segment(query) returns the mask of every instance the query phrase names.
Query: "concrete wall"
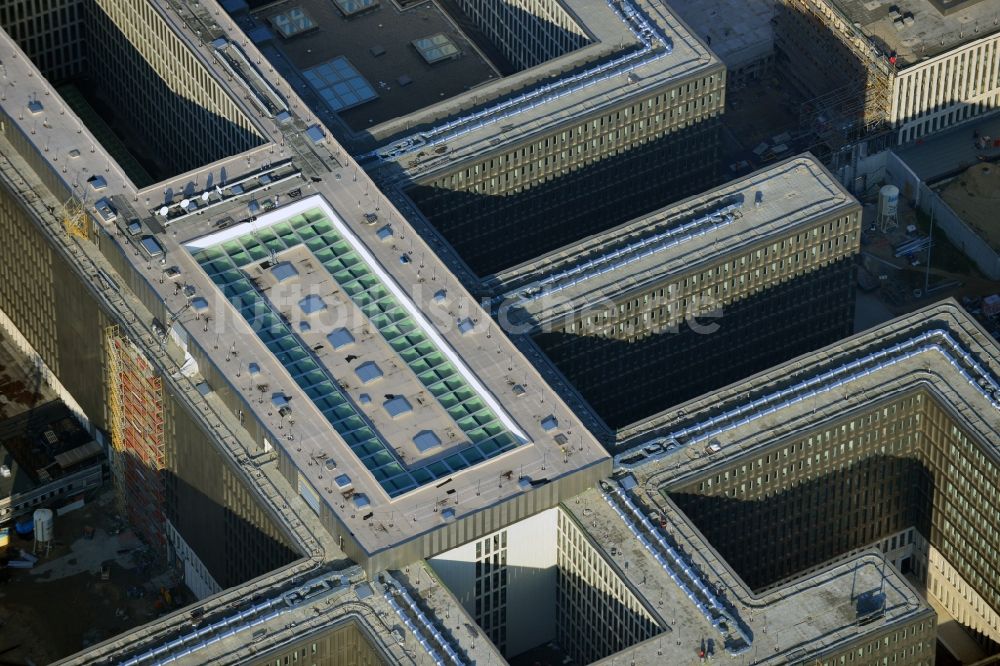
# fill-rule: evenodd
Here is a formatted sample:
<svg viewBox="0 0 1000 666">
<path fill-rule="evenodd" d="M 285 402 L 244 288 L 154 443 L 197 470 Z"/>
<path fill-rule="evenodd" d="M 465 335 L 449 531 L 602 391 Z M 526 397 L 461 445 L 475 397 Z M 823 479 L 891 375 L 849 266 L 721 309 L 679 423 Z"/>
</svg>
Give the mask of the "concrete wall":
<svg viewBox="0 0 1000 666">
<path fill-rule="evenodd" d="M 558 508 L 553 508 L 506 528 L 506 552 L 507 582 L 505 611 L 507 627 L 506 655 L 516 655 L 538 645 L 554 640 L 556 636 L 555 619 L 556 612 Z M 480 540 L 468 543 L 428 560 L 430 565 L 471 616 L 477 617 L 475 587 L 476 553 L 477 545 L 501 534 L 497 532 Z"/>
<path fill-rule="evenodd" d="M 992 280 L 1000 280 L 1000 254 L 962 220 L 940 196 L 917 176 L 896 154 L 890 151 L 887 160 L 885 172 L 887 180 L 899 188 L 902 196 L 913 202 L 914 206 L 929 215 L 933 212 L 935 229 L 942 231 L 954 245 L 976 264 L 980 271 Z"/>
<path fill-rule="evenodd" d="M 898 71 L 894 77 L 890 120 L 897 129 L 900 143 L 929 135 L 996 109 L 1000 102 L 1000 78 L 998 74 L 998 56 L 1000 52 L 1000 36 L 993 25 L 989 29 L 995 33 Z"/>
<path fill-rule="evenodd" d="M 200 59 L 199 54 L 170 29 L 155 3 L 144 0 L 89 0 L 86 13 L 89 74 L 98 97 L 114 111 L 116 129 L 134 153 L 141 148 L 151 152 L 142 156 L 158 168 L 150 173 L 156 181 L 244 151 L 265 143 L 254 123 L 211 74 Z"/>
<path fill-rule="evenodd" d="M 426 531 L 407 540 L 370 552 L 357 540 L 351 526 L 345 523 L 331 508 L 328 502 L 342 501 L 338 493 L 327 493 L 325 488 L 315 488 L 325 501 L 321 504 L 319 516 L 321 522 L 328 532 L 336 538 L 347 556 L 365 568 L 370 576 L 383 569 L 398 569 L 415 560 L 429 558 L 496 531 L 555 506 L 561 502 L 577 495 L 597 484 L 598 480 L 611 475 L 612 461 L 608 459 L 514 496 L 503 502 L 463 514 L 461 490 L 456 500 L 457 519 L 451 522 L 428 526 Z M 276 449 L 278 470 L 293 488 L 298 488 L 298 470 L 291 458 L 280 449 Z M 390 521 L 400 517 L 400 512 L 394 512 L 394 518 L 384 511 L 375 513 L 372 521 Z M 470 494 L 474 492 L 475 487 L 471 486 L 463 491 Z M 409 516 L 404 513 L 403 517 L 409 521 Z"/>
</svg>

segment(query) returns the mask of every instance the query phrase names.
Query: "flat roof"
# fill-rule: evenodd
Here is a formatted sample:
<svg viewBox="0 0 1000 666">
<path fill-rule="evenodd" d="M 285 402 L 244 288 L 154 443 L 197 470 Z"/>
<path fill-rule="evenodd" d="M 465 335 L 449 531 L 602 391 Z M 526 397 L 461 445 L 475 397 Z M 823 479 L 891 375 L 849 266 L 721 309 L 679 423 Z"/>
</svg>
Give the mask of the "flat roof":
<svg viewBox="0 0 1000 666">
<path fill-rule="evenodd" d="M 170 661 L 181 665 L 214 664 L 241 664 L 265 658 L 268 653 L 282 654 L 289 643 L 325 633 L 353 622 L 376 653 L 386 661 L 401 663 L 415 652 L 422 653 L 431 649 L 442 650 L 442 641 L 454 650 L 453 645 L 473 651 L 475 643 L 456 635 L 454 644 L 442 638 L 439 643 L 429 629 L 438 627 L 438 617 L 418 616 L 404 599 L 394 594 L 392 601 L 379 585 L 368 580 L 360 567 L 355 565 L 340 569 L 327 568 L 295 581 L 278 590 L 266 590 L 239 598 L 223 606 L 201 605 L 199 614 L 195 617 L 183 611 L 174 615 L 187 620 L 172 631 L 159 634 L 153 640 L 129 647 L 116 656 L 129 655 L 126 664 Z M 490 656 L 489 647 L 483 647 L 473 654 Z"/>
<path fill-rule="evenodd" d="M 941 54 L 960 46 L 995 34 L 998 30 L 994 23 L 997 13 L 995 3 L 976 0 L 895 0 L 891 2 L 873 2 L 869 0 L 826 0 L 841 11 L 851 24 L 873 40 L 873 45 L 887 55 L 894 50 L 898 56 L 897 67 L 901 68 Z"/>
<path fill-rule="evenodd" d="M 763 372 L 712 393 L 671 408 L 646 420 L 618 431 L 616 467 L 634 472 L 642 487 L 649 481 L 658 486 L 679 484 L 737 456 L 773 445 L 777 440 L 805 432 L 853 410 L 879 403 L 894 394 L 914 390 L 925 390 L 954 412 L 1000 461 L 1000 439 L 993 426 L 993 417 L 1000 409 L 994 394 L 1000 387 L 1000 347 L 954 300 L 948 299 Z M 664 450 L 646 454 L 642 449 L 657 444 L 667 445 Z"/>
<path fill-rule="evenodd" d="M 775 0 L 670 0 L 670 7 L 715 54 L 725 63 L 728 70 L 737 70 L 764 58 L 773 53 L 774 31 L 771 21 L 775 13 Z"/>
<path fill-rule="evenodd" d="M 346 17 L 334 3 L 327 0 L 296 0 L 294 5 L 307 13 L 316 26 L 310 31 L 285 40 L 278 35 L 266 41 L 256 40 L 269 59 L 278 64 L 286 78 L 310 84 L 320 97 L 314 111 L 332 122 L 334 113 L 354 132 L 360 133 L 391 119 L 407 115 L 501 77 L 498 71 L 436 2 L 423 2 L 401 9 L 395 2 L 383 1 L 376 8 Z M 345 56 L 369 86 L 374 96 L 339 109 L 318 89 L 308 72 Z M 456 50 L 429 63 L 414 44 L 441 34 Z M 288 3 L 276 3 L 251 10 L 248 20 L 255 25 L 268 25 L 277 16 L 289 12 Z"/>
<path fill-rule="evenodd" d="M 583 0 L 563 0 L 566 7 L 594 37 L 592 43 L 556 59 L 373 129 L 373 138 L 384 145 L 378 151 L 383 161 L 400 166 L 409 178 L 429 179 L 435 172 L 447 170 L 455 162 L 496 151 L 498 146 L 517 142 L 605 106 L 620 104 L 632 96 L 646 94 L 675 80 L 722 66 L 720 61 L 670 11 L 666 4 L 649 0 L 626 0 L 621 4 L 628 18 L 610 5 Z M 382 177 L 399 178 L 400 174 L 385 173 Z M 378 169 L 375 161 L 369 168 Z"/>
<path fill-rule="evenodd" d="M 256 407 L 257 385 L 267 383 L 266 394 L 279 390 L 289 396 L 294 439 L 285 441 L 288 426 L 273 429 L 281 446 L 321 496 L 352 529 L 371 552 L 442 524 L 434 505 L 442 496 L 431 483 L 451 479 L 450 487 L 464 493 L 483 485 L 473 498 L 462 497 L 462 512 L 488 506 L 515 494 L 516 483 L 499 486 L 493 482 L 509 469 L 536 479 L 553 479 L 607 459 L 603 449 L 577 426 L 567 407 L 559 405 L 540 377 L 528 385 L 535 398 L 526 400 L 512 393 L 513 380 L 530 368 L 505 338 L 486 326 L 464 335 L 458 323 L 468 316 L 487 323 L 488 317 L 448 274 L 429 250 L 415 247 L 420 238 L 408 230 L 402 235 L 412 243 L 396 244 L 379 240 L 376 225 L 367 224 L 342 179 L 329 187 L 317 184 L 315 194 L 299 197 L 254 219 L 216 230 L 213 220 L 229 214 L 222 208 L 211 218 L 188 217 L 162 236 L 169 260 L 178 266 L 186 283 L 210 302 L 210 317 L 228 325 L 208 328 L 193 314 L 178 319 L 204 350 L 238 350 L 239 365 L 257 363 L 259 370 L 255 380 L 238 379 L 233 361 L 213 359 Z M 377 524 L 391 528 L 366 530 L 361 516 L 344 506 L 340 493 L 331 493 L 327 461 L 334 461 L 337 474 L 349 476 L 354 494 L 368 497 Z M 569 458 L 542 422 L 554 410 L 564 428 L 583 438 Z M 364 362 L 375 362 L 385 375 L 372 385 L 359 380 L 354 369 Z M 328 309 L 307 316 L 296 305 L 305 293 L 323 297 Z M 299 273 L 279 283 L 265 266 L 288 261 Z M 162 296 L 173 312 L 189 298 L 167 285 Z M 443 441 L 440 447 L 423 448 L 413 438 L 428 429 Z M 338 349 L 327 349 L 332 334 L 343 342 L 347 333 L 356 342 Z M 439 285 L 447 287 L 449 301 L 445 309 L 433 299 Z M 278 423 L 266 401 L 258 415 L 264 423 Z M 411 410 L 388 409 L 397 398 L 405 398 Z M 299 318 L 310 322 L 307 332 L 297 325 Z"/>
<path fill-rule="evenodd" d="M 433 509 L 434 488 L 410 499 L 409 491 L 467 468 L 450 487 L 476 486 L 476 479 L 494 479 L 509 468 L 537 478 L 551 478 L 607 458 L 595 441 L 563 463 L 561 449 L 543 429 L 537 403 L 515 399 L 508 382 L 516 355 L 510 344 L 487 328 L 465 336 L 458 329 L 458 317 L 431 305 L 434 291 L 424 287 L 415 274 L 437 261 L 427 249 L 409 264 L 398 261 L 407 249 L 378 240 L 375 229 L 354 215 L 341 192 L 338 210 L 323 194 L 299 198 L 256 219 L 204 234 L 215 222 L 195 217 L 169 227 L 180 235 L 163 234 L 168 254 L 195 291 L 210 301 L 211 316 L 217 320 L 244 319 L 219 334 L 205 331 L 193 314 L 179 319 L 206 350 L 218 347 L 222 355 L 235 345 L 242 363 L 258 363 L 261 381 L 290 395 L 294 418 L 294 442 L 281 444 L 324 498 L 324 466 L 308 464 L 318 459 L 334 459 L 338 473 L 349 475 L 356 493 L 365 495 L 382 522 L 390 512 L 407 516 L 412 509 L 426 517 L 416 520 L 395 520 L 395 530 L 372 532 L 371 550 L 402 540 L 408 532 L 435 528 L 441 521 Z M 260 267 L 273 253 L 276 261 L 292 261 L 300 275 L 280 283 L 296 295 L 312 291 L 330 302 L 325 314 L 309 315 L 310 330 L 302 333 L 294 324 L 298 297 L 286 298 L 285 313 L 271 293 L 277 286 Z M 441 267 L 432 281 L 448 286 L 450 307 L 486 321 Z M 356 381 L 353 368 L 368 359 L 389 370 L 376 389 Z M 387 395 L 406 395 L 414 412 L 395 420 L 381 408 Z M 463 507 L 488 506 L 513 492 L 491 483 Z M 357 342 L 334 353 L 314 349 L 343 327 Z M 445 445 L 422 454 L 412 437 L 426 429 L 438 433 Z M 188 298 L 167 287 L 165 299 L 171 311 Z M 348 523 L 351 513 L 340 508 L 340 495 L 330 502 Z M 532 392 L 548 393 L 539 377 Z M 229 302 L 235 297 L 243 305 L 238 315 Z M 370 406 L 362 405 L 364 392 L 372 398 Z M 263 422 L 275 421 L 275 416 L 261 414 Z M 571 425 L 568 408 L 560 415 Z M 178 240 L 184 249 L 169 247 Z M 330 187 L 327 196 L 343 188 Z M 363 542 L 368 531 L 359 530 Z"/>
<path fill-rule="evenodd" d="M 592 488 L 564 505 L 607 558 L 614 563 L 619 574 L 663 619 L 668 631 L 595 663 L 602 664 L 618 663 L 624 654 L 638 663 L 692 663 L 699 647 L 713 640 L 715 658 L 728 658 L 728 653 L 752 655 L 756 664 L 798 663 L 811 654 L 849 643 L 858 637 L 859 612 L 857 594 L 881 590 L 885 594 L 884 615 L 865 627 L 870 629 L 908 622 L 923 616 L 933 617 L 932 611 L 911 586 L 876 553 L 868 552 L 831 566 L 793 583 L 756 595 L 751 593 L 686 518 L 677 511 L 660 511 L 664 528 L 678 548 L 689 571 L 728 605 L 731 618 L 724 629 L 709 622 L 706 615 L 672 577 L 609 502 L 607 492 Z M 735 623 L 743 626 L 750 643 L 736 637 Z M 651 533 L 640 531 L 648 541 Z"/>
<path fill-rule="evenodd" d="M 669 275 L 695 270 L 698 266 L 774 237 L 787 236 L 795 229 L 823 218 L 859 207 L 858 203 L 815 158 L 807 154 L 792 158 L 558 250 L 498 274 L 493 290 L 503 295 L 497 301 L 514 324 L 529 323 L 533 328 L 617 299 Z"/>
<path fill-rule="evenodd" d="M 640 511 L 654 511 L 689 566 L 742 622 L 751 622 L 755 653 L 777 663 L 794 662 L 819 648 L 830 650 L 857 636 L 858 608 L 851 603 L 851 578 L 857 573 L 863 580 L 862 590 L 879 588 L 883 570 L 886 575 L 886 614 L 866 628 L 908 622 L 930 615 L 926 602 L 890 567 L 885 567 L 879 553 L 841 559 L 823 569 L 754 595 L 682 512 L 665 495 L 663 490 L 688 484 L 745 456 L 750 456 L 858 410 L 870 409 L 904 392 L 925 391 L 952 412 L 996 460 L 1000 460 L 1000 437 L 993 426 L 1000 407 L 1000 347 L 956 302 L 948 299 L 673 408 L 622 431 L 615 463 L 619 474 L 631 474 L 635 481 L 628 493 L 614 485 L 592 490 L 566 505 L 605 548 L 631 540 L 637 546 L 624 550 L 625 572 L 636 589 L 653 591 L 645 598 L 655 602 L 672 581 L 608 499 L 627 494 Z M 638 660 L 656 650 L 672 649 L 673 641 L 652 639 L 627 651 Z M 697 622 L 703 614 L 691 603 L 674 614 L 685 613 L 686 621 Z M 641 521 L 632 521 L 647 541 L 656 537 Z M 768 632 L 758 631 L 764 622 Z"/>
<path fill-rule="evenodd" d="M 531 442 L 525 433 L 459 357 L 396 282 L 381 267 L 361 241 L 317 194 L 248 222 L 189 241 L 184 246 L 229 299 L 239 299 L 241 313 L 265 345 L 392 497 Z M 367 409 L 359 408 L 360 394 L 371 389 L 348 380 L 354 366 L 371 360 L 392 370 L 377 389 L 386 398 L 377 400 Z M 423 453 L 409 445 L 416 432 L 433 428 L 449 436 L 448 458 L 441 457 L 410 470 Z M 299 265 L 304 279 L 279 290 L 264 266 L 276 258 Z M 357 342 L 357 352 L 343 356 L 323 352 L 323 341 L 329 332 L 347 328 Z M 300 305 L 320 301 L 321 292 L 334 309 L 314 318 L 307 333 L 286 324 L 311 314 Z M 291 306 L 299 293 L 308 293 L 297 309 Z M 378 405 L 382 404 L 392 421 L 386 421 Z"/>
<path fill-rule="evenodd" d="M 486 406 L 494 419 L 479 423 L 486 411 L 458 416 L 452 403 L 414 412 L 411 416 L 452 425 L 456 441 L 480 443 L 481 430 L 493 439 L 496 427 L 517 435 L 518 444 L 477 463 L 462 457 L 469 466 L 453 474 L 433 472 L 433 478 L 450 477 L 448 501 L 456 502 L 458 519 L 523 494 L 516 480 L 496 482 L 507 474 L 552 481 L 586 470 L 589 475 L 610 465 L 610 457 L 508 338 L 494 329 L 487 314 L 395 207 L 331 137 L 314 144 L 303 136 L 315 120 L 293 90 L 278 78 L 273 83 L 294 112 L 265 125 L 270 143 L 137 192 L 98 143 L 83 145 L 80 158 L 93 167 L 109 165 L 103 200 L 114 204 L 116 214 L 100 218 L 113 242 L 123 244 L 123 255 L 163 305 L 167 319 L 180 312 L 174 325 L 187 331 L 189 344 L 197 345 L 269 430 L 269 440 L 283 451 L 369 554 L 379 552 L 444 525 L 437 507 L 445 493 L 417 479 L 404 490 L 381 482 L 393 476 L 418 474 L 410 463 L 390 461 L 379 478 L 367 463 L 397 456 L 393 445 L 359 456 L 356 441 L 348 442 L 330 422 L 329 413 L 344 406 L 322 403 L 297 382 L 308 375 L 270 340 L 263 340 L 232 303 L 228 269 L 210 276 L 186 247 L 236 242 L 254 230 L 244 226 L 252 209 L 261 236 L 269 239 L 277 252 L 289 250 L 283 239 L 270 239 L 268 227 L 317 209 L 331 230 L 316 235 L 332 239 L 335 232 L 367 266 L 366 287 L 387 288 L 401 309 L 448 364 L 444 385 L 468 408 L 466 393 Z M 16 85 L 3 104 L 11 125 L 36 142 L 72 136 L 70 146 L 80 146 L 79 121 L 70 113 L 60 115 L 57 96 L 40 96 L 39 90 L 52 88 L 26 58 L 15 58 L 7 68 L 8 77 L 20 81 L 35 77 L 35 91 Z M 241 43 L 241 30 L 225 12 L 214 14 L 204 2 L 183 15 L 162 14 L 181 33 L 180 22 L 217 21 L 208 37 L 224 34 Z M 351 294 L 321 263 L 341 260 L 337 246 L 316 247 L 315 274 L 289 278 L 319 287 L 324 300 L 334 291 Z M 236 465 L 250 465 L 232 412 L 219 404 L 214 429 Z M 113 230 L 139 218 L 164 253 L 156 262 L 134 252 L 138 238 Z M 250 362 L 256 363 L 270 393 L 281 391 L 289 398 L 294 426 L 247 381 Z M 12 112 L 36 96 L 46 101 L 50 128 L 32 135 L 32 119 Z M 124 320 L 153 332 L 153 322 L 135 320 L 129 300 L 93 267 L 95 284 L 113 291 L 110 302 L 129 311 Z M 332 478 L 347 473 L 355 492 L 371 502 L 362 513 L 332 488 Z M 281 343 L 312 354 L 302 337 L 335 330 L 312 322 L 322 313 L 309 315 L 310 331 L 290 330 Z M 316 368 L 336 380 L 358 381 L 340 353 Z M 404 438 L 374 428 L 349 431 L 376 440 L 388 438 L 418 454 L 412 435 Z M 65 154 L 53 140 L 47 153 L 38 142 L 37 154 L 60 177 Z M 290 496 L 291 509 L 265 500 L 280 516 L 308 510 L 297 494 Z M 271 469 L 244 470 L 273 494 Z M 445 426 L 431 428 L 442 438 L 441 456 L 456 455 Z M 218 67 L 211 44 L 193 43 L 210 67 Z M 553 413 L 562 427 L 546 433 L 539 422 Z M 323 454 L 337 462 L 336 475 L 315 462 Z M 467 318 L 481 323 L 463 336 L 457 323 Z M 194 297 L 205 299 L 208 310 L 184 309 Z M 250 42 L 243 47 L 250 62 L 262 57 Z M 84 244 L 98 266 L 106 264 L 98 249 Z M 395 234 L 384 241 L 376 233 L 387 222 Z M 242 249 L 265 254 L 255 264 L 270 260 L 268 248 Z M 381 408 L 385 395 L 371 392 L 372 403 Z M 389 357 L 386 348 L 374 344 L 371 354 Z M 213 398 L 183 394 L 197 405 Z M 400 364 L 400 376 L 411 373 L 422 382 L 417 372 Z M 148 352 L 158 358 L 164 352 L 155 344 Z M 264 319 L 269 321 L 282 319 L 271 310 Z M 63 176 L 72 191 L 73 171 Z M 420 460 L 440 455 L 433 447 Z M 0 42 L 17 49 L 5 33 Z M 308 549 L 317 541 L 304 534 Z M 13 184 L 32 189 L 23 178 Z"/>
</svg>

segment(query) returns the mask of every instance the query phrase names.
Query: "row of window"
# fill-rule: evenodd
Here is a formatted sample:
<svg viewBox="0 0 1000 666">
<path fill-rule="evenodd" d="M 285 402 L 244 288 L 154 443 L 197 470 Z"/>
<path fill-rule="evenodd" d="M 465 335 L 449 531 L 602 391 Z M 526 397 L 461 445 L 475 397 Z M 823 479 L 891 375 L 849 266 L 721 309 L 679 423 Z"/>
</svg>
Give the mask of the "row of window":
<svg viewBox="0 0 1000 666">
<path fill-rule="evenodd" d="M 960 102 L 965 102 L 997 90 L 1000 85 L 998 70 L 998 41 L 995 39 L 987 43 L 971 47 L 933 64 L 920 67 L 911 72 L 904 72 L 898 77 L 896 98 L 898 107 L 896 115 L 900 120 L 918 119 Z"/>
<path fill-rule="evenodd" d="M 703 271 L 685 276 L 669 276 L 672 282 L 661 282 L 653 289 L 626 301 L 618 301 L 615 306 L 600 311 L 588 310 L 575 321 L 568 322 L 561 328 L 561 332 L 612 335 L 633 328 L 658 328 L 691 315 L 709 311 L 732 302 L 735 298 L 748 296 L 768 286 L 796 276 L 818 264 L 825 264 L 854 254 L 857 250 L 858 231 L 848 226 L 854 218 L 838 218 L 837 220 L 813 229 L 811 234 L 796 234 L 794 246 L 791 239 L 785 239 L 742 255 Z M 641 310 L 641 315 L 633 314 L 633 310 Z M 831 237 L 830 232 L 838 234 Z"/>
<path fill-rule="evenodd" d="M 560 511 L 558 515 L 557 626 L 557 642 L 566 648 L 576 662 L 585 663 L 595 661 L 649 638 L 659 632 L 659 627 L 640 602 L 599 553 L 592 546 L 570 517 Z M 601 631 L 594 631 L 593 627 L 600 627 Z"/>
<path fill-rule="evenodd" d="M 931 635 L 935 628 L 934 619 L 920 621 L 886 635 L 859 647 L 852 648 L 846 653 L 816 662 L 817 666 L 842 666 L 848 664 L 883 666 L 894 664 L 928 665 L 934 663 L 934 649 Z"/>
<path fill-rule="evenodd" d="M 500 183 L 493 179 L 517 167 L 530 167 L 541 176 L 545 171 L 545 157 L 555 158 L 554 164 L 577 162 L 583 164 L 601 157 L 608 150 L 599 150 L 603 145 L 626 148 L 664 133 L 668 129 L 665 125 L 697 120 L 703 115 L 712 115 L 719 111 L 723 96 L 716 93 L 723 76 L 713 74 L 702 79 L 690 81 L 630 106 L 609 113 L 520 146 L 501 155 L 490 157 L 437 179 L 429 185 L 446 190 L 479 191 L 483 185 L 499 187 Z M 530 172 L 518 170 L 519 175 L 526 178 Z M 572 148 L 577 148 L 579 153 L 570 153 Z M 573 159 L 582 153 L 584 158 Z"/>
</svg>

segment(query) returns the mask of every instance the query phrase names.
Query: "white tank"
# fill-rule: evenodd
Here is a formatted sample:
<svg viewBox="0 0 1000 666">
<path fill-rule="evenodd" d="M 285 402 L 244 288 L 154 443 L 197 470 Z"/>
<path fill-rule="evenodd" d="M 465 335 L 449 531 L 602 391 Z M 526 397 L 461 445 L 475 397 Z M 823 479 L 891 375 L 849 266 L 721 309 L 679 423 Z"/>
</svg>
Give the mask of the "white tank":
<svg viewBox="0 0 1000 666">
<path fill-rule="evenodd" d="M 53 539 L 54 531 L 54 516 L 51 509 L 44 508 L 35 510 L 33 514 L 34 534 L 36 542 L 47 543 Z"/>
<path fill-rule="evenodd" d="M 899 189 L 893 185 L 885 185 L 880 189 L 879 194 L 877 210 L 878 217 L 881 219 L 892 218 L 896 218 L 899 198 Z"/>
</svg>

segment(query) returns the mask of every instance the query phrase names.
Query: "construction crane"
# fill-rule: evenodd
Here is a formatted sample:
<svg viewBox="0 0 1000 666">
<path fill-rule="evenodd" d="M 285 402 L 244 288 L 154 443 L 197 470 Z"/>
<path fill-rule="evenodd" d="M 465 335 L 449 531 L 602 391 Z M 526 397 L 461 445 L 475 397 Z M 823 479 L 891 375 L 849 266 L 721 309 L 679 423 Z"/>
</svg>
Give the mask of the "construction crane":
<svg viewBox="0 0 1000 666">
<path fill-rule="evenodd" d="M 62 205 L 62 217 L 65 230 L 71 236 L 86 240 L 89 239 L 87 228 L 88 216 L 82 204 L 75 197 L 71 197 Z"/>
</svg>

